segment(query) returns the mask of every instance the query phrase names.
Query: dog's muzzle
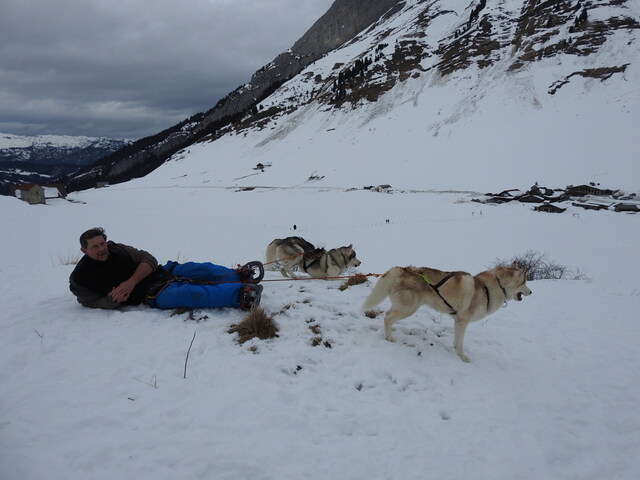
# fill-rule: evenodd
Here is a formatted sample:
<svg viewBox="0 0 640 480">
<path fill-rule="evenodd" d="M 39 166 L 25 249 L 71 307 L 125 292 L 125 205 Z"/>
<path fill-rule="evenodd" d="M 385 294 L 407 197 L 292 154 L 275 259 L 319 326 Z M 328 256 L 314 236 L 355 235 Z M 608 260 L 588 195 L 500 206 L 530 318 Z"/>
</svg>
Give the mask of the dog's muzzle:
<svg viewBox="0 0 640 480">
<path fill-rule="evenodd" d="M 526 295 L 527 296 L 532 294 L 532 291 L 528 289 L 528 292 L 517 292 L 516 297 L 515 299 L 518 301 L 522 301 L 523 297 L 524 296 Z"/>
</svg>

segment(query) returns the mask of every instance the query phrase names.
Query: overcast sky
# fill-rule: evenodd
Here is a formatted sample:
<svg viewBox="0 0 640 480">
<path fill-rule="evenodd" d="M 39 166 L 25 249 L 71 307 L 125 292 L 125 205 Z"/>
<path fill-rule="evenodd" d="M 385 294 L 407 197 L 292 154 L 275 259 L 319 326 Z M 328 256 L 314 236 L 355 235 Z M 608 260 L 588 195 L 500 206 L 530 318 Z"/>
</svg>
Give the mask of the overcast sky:
<svg viewBox="0 0 640 480">
<path fill-rule="evenodd" d="M 0 0 L 0 132 L 23 135 L 52 134 L 98 136 L 135 139 L 156 133 L 198 112 L 206 111 L 234 89 L 250 80 L 252 74 L 294 44 L 331 6 L 334 0 Z"/>
</svg>

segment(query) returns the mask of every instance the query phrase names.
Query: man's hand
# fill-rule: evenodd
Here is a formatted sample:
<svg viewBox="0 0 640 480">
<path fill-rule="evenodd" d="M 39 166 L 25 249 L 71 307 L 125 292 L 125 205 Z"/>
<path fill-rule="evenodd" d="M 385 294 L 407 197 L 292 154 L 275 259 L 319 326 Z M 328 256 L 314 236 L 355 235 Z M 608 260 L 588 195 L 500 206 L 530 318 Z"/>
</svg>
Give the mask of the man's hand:
<svg viewBox="0 0 640 480">
<path fill-rule="evenodd" d="M 109 295 L 111 299 L 119 303 L 123 303 L 127 301 L 129 297 L 135 286 L 135 284 L 130 280 L 128 280 L 113 288 Z"/>
<path fill-rule="evenodd" d="M 154 268 L 149 264 L 144 262 L 139 264 L 135 272 L 130 278 L 119 285 L 113 288 L 109 295 L 113 300 L 119 303 L 123 303 L 127 301 L 131 293 L 137 284 L 148 275 L 153 272 Z"/>
</svg>

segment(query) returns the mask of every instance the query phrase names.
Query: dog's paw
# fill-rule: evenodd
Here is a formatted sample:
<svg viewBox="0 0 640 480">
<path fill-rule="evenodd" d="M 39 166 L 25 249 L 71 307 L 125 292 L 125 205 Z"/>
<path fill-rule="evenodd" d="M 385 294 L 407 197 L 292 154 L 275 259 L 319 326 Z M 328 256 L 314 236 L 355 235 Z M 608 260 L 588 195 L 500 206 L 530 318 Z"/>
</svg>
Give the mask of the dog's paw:
<svg viewBox="0 0 640 480">
<path fill-rule="evenodd" d="M 385 338 L 388 341 L 394 343 L 396 342 L 395 338 L 390 335 L 386 335 Z"/>
<path fill-rule="evenodd" d="M 466 355 L 459 353 L 458 355 L 462 361 L 466 363 L 470 363 L 470 359 Z"/>
</svg>

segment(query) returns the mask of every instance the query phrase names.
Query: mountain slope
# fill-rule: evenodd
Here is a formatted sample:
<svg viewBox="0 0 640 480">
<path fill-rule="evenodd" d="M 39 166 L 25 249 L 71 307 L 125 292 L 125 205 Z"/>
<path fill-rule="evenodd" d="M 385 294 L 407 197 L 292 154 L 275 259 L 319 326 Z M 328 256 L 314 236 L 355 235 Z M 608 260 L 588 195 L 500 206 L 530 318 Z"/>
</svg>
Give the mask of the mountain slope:
<svg viewBox="0 0 640 480">
<path fill-rule="evenodd" d="M 239 121 L 246 113 L 252 111 L 258 101 L 268 96 L 276 89 L 316 59 L 342 44 L 398 4 L 398 0 L 336 0 L 330 8 L 294 45 L 290 50 L 281 54 L 269 64 L 258 70 L 252 77 L 250 83 L 241 86 L 221 100 L 207 112 L 199 113 L 184 121 L 153 136 L 141 139 L 130 146 L 98 162 L 92 167 L 84 169 L 77 175 L 69 177 L 66 181 L 70 191 L 93 187 L 100 180 L 116 183 L 147 174 L 176 152 L 203 137 L 231 123 Z"/>
<path fill-rule="evenodd" d="M 386 184 L 399 188 L 422 189 L 495 190 L 514 187 L 525 188 L 538 181 L 556 187 L 589 182 L 605 182 L 607 187 L 637 189 L 640 176 L 634 140 L 640 114 L 638 30 L 632 3 L 588 2 L 590 23 L 574 30 L 582 9 L 549 10 L 552 1 L 533 9 L 533 2 L 492 2 L 479 11 L 466 1 L 448 2 L 407 2 L 401 11 L 380 21 L 343 46 L 312 64 L 257 105 L 257 113 L 219 131 L 205 142 L 190 147 L 153 174 L 174 182 L 204 182 L 225 185 L 280 185 L 283 172 L 297 171 L 298 184 L 312 181 L 318 185 L 349 187 Z M 470 53 L 470 44 L 478 44 L 485 21 L 491 21 L 493 48 Z M 246 178 L 222 175 L 225 162 L 245 164 Z M 312 165 L 305 161 L 307 149 L 324 151 L 323 162 Z M 349 184 L 354 177 L 344 173 L 357 169 L 360 185 Z M 298 145 L 300 155 L 291 158 L 289 146 Z M 256 164 L 271 165 L 264 170 L 252 171 Z M 391 162 L 398 166 L 391 174 L 385 164 Z M 534 26 L 524 25 L 524 19 L 535 20 Z M 194 178 L 188 172 L 209 172 Z M 554 45 L 575 45 L 562 50 Z M 533 44 L 539 53 L 531 56 Z M 176 181 L 182 170 L 187 175 Z"/>
<path fill-rule="evenodd" d="M 273 141 L 306 142 L 305 138 L 289 137 L 301 124 L 313 130 L 314 142 L 327 149 L 327 159 L 339 162 L 331 170 L 357 158 L 368 167 L 362 181 L 401 184 L 408 178 L 404 169 L 398 169 L 398 179 L 375 176 L 376 164 L 392 160 L 399 144 L 407 145 L 421 159 L 410 166 L 417 171 L 407 188 L 482 188 L 467 180 L 451 179 L 451 173 L 483 167 L 497 171 L 496 183 L 545 181 L 553 173 L 559 182 L 597 181 L 603 160 L 616 175 L 610 181 L 628 180 L 632 172 L 630 142 L 639 111 L 638 68 L 638 6 L 630 1 L 541 2 L 532 0 L 506 2 L 414 1 L 382 3 L 377 17 L 350 39 L 350 34 L 335 41 L 349 40 L 313 62 L 289 80 L 289 75 L 304 64 L 286 61 L 291 51 L 256 73 L 250 83 L 238 89 L 208 113 L 185 121 L 173 135 L 182 139 L 176 143 L 159 134 L 156 142 L 146 141 L 146 150 L 132 148 L 128 155 L 115 157 L 70 182 L 71 189 L 86 188 L 97 178 L 119 181 L 148 173 L 175 153 L 179 159 L 197 141 L 228 140 L 239 132 L 260 148 Z M 250 153 L 256 162 L 301 169 L 301 175 L 311 174 L 303 161 L 283 159 L 276 153 L 258 149 Z M 325 15 L 296 45 L 318 44 L 330 48 L 319 39 L 332 33 Z M 334 4 L 343 16 L 351 9 L 360 13 L 363 2 L 345 1 Z M 474 144 L 477 158 L 462 158 L 463 142 Z M 217 157 L 218 144 L 206 157 Z M 146 152 L 153 151 L 150 161 Z"/>
</svg>

